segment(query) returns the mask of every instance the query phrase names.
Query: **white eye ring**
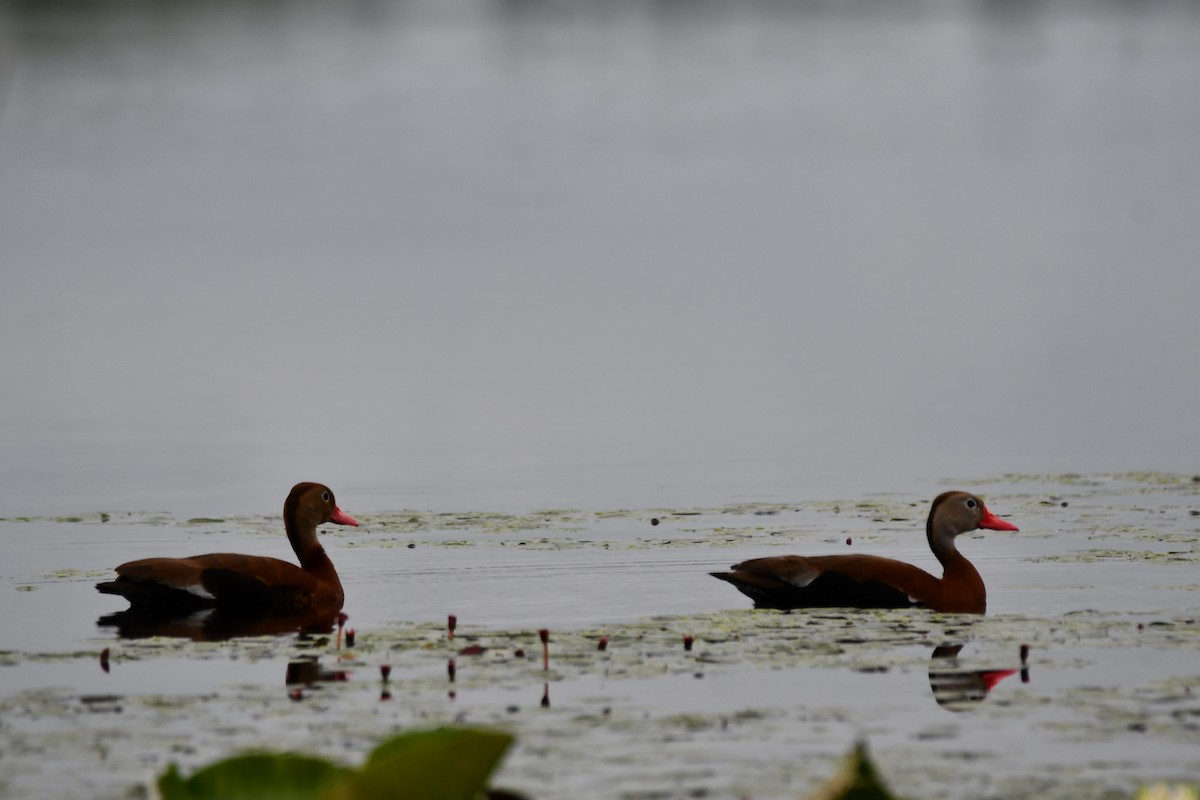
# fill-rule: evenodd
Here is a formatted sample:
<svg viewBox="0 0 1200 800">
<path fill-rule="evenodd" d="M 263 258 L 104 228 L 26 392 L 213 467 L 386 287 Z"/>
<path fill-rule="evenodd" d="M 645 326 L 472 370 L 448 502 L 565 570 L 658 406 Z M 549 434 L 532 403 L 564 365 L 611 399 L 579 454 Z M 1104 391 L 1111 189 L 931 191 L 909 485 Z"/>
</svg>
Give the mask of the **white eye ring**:
<svg viewBox="0 0 1200 800">
<path fill-rule="evenodd" d="M 328 491 L 324 491 L 322 494 L 322 499 L 324 502 L 328 502 L 330 500 L 330 496 Z"/>
<path fill-rule="evenodd" d="M 976 508 L 977 502 L 972 498 L 968 498 L 966 502 L 967 507 L 972 509 Z"/>
</svg>

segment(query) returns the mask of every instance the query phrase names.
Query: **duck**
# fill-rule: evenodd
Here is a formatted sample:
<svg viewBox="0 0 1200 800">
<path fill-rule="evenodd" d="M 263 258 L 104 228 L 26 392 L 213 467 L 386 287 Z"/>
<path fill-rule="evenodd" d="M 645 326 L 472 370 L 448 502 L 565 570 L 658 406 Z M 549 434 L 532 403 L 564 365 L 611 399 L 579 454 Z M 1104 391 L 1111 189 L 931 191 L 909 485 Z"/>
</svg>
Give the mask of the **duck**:
<svg viewBox="0 0 1200 800">
<path fill-rule="evenodd" d="M 300 566 L 280 559 L 232 553 L 215 553 L 182 558 L 148 558 L 128 562 L 115 567 L 116 579 L 95 586 L 102 593 L 122 596 L 130 601 L 131 610 L 181 615 L 212 608 L 224 615 L 252 617 L 322 614 L 336 616 L 344 603 L 344 591 L 334 565 L 317 539 L 317 527 L 325 523 L 358 527 L 358 521 L 340 509 L 330 488 L 320 483 L 304 482 L 294 485 L 283 506 L 283 519 L 286 532 Z"/>
<path fill-rule="evenodd" d="M 986 587 L 978 571 L 956 548 L 957 536 L 978 529 L 1018 532 L 1018 526 L 991 513 L 979 497 L 966 491 L 948 491 L 937 496 L 932 503 L 925 528 L 929 547 L 944 569 L 940 579 L 916 566 L 876 555 L 781 556 L 750 559 L 733 565 L 728 572 L 710 572 L 712 576 L 729 583 L 755 602 L 755 607 L 787 610 L 818 607 L 881 608 L 923 607 L 937 612 L 982 614 L 986 612 Z"/>
</svg>

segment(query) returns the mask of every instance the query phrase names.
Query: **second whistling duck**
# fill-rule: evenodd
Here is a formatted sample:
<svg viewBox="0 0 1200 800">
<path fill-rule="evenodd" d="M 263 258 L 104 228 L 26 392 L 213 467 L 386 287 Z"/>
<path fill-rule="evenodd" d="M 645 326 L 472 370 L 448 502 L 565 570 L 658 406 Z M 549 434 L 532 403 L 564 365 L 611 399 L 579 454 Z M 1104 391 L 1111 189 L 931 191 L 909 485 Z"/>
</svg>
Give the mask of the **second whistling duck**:
<svg viewBox="0 0 1200 800">
<path fill-rule="evenodd" d="M 182 612 L 210 608 L 245 614 L 296 614 L 318 609 L 338 612 L 344 603 L 344 592 L 334 566 L 317 539 L 317 527 L 326 522 L 357 527 L 358 521 L 338 508 L 332 490 L 319 483 L 299 483 L 292 489 L 282 508 L 286 532 L 300 565 L 269 557 L 222 553 L 180 558 L 151 558 L 128 562 L 116 567 L 117 579 L 96 585 L 100 592 L 125 596 L 134 608 Z"/>
<path fill-rule="evenodd" d="M 783 609 L 814 607 L 897 608 L 919 605 L 939 612 L 984 614 L 986 610 L 986 588 L 976 568 L 956 549 L 956 536 L 980 528 L 1005 531 L 1018 531 L 1015 525 L 991 513 L 980 498 L 967 492 L 955 491 L 940 494 L 932 503 L 926 526 L 928 545 L 945 570 L 940 579 L 913 565 L 873 555 L 785 556 L 752 559 L 733 565 L 730 571 L 710 574 L 729 583 L 755 601 L 756 607 Z"/>
</svg>

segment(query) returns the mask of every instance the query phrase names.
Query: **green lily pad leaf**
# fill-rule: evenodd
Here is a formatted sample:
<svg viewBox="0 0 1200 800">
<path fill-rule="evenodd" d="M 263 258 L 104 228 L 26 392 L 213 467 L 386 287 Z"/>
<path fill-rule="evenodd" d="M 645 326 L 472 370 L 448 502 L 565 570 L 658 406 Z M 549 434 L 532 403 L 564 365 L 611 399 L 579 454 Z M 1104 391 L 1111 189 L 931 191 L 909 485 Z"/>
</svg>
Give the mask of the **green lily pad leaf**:
<svg viewBox="0 0 1200 800">
<path fill-rule="evenodd" d="M 397 797 L 407 800 L 474 800 L 481 794 L 488 779 L 513 741 L 512 735 L 488 730 L 444 728 L 396 736 L 377 747 L 361 770 L 344 767 L 317 757 L 292 754 L 254 754 L 239 756 L 212 764 L 184 779 L 174 764 L 157 781 L 162 800 L 390 800 Z"/>
<path fill-rule="evenodd" d="M 398 797 L 407 800 L 472 800 L 478 796 L 513 741 L 513 736 L 501 732 L 466 728 L 441 728 L 433 730 L 406 734 L 388 740 L 373 751 L 363 769 L 346 784 L 330 792 L 325 800 L 391 800 Z"/>
<path fill-rule="evenodd" d="M 859 742 L 846 758 L 838 772 L 828 781 L 809 796 L 808 800 L 899 800 L 884 785 L 873 762 L 870 757 L 865 743 Z"/>
<path fill-rule="evenodd" d="M 157 783 L 163 800 L 315 800 L 345 781 L 354 771 L 319 758 L 293 754 L 254 754 L 234 757 L 207 766 L 185 780 L 180 775 L 175 765 L 171 765 Z"/>
</svg>

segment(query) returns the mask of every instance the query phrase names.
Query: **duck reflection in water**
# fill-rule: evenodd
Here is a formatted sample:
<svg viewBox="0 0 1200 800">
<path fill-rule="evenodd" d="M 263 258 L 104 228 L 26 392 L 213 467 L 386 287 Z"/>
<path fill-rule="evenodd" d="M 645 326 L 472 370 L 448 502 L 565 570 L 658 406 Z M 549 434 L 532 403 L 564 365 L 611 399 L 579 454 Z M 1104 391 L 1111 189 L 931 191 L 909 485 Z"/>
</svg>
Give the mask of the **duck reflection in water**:
<svg viewBox="0 0 1200 800">
<path fill-rule="evenodd" d="M 185 614 L 136 607 L 98 618 L 97 623 L 100 627 L 113 627 L 121 638 L 132 639 L 147 638 L 159 636 L 190 639 L 194 641 L 220 641 L 244 637 L 297 635 L 304 636 L 333 634 L 340 606 L 336 608 L 317 609 L 307 614 L 279 616 L 246 614 L 219 608 L 206 609 Z"/>
<path fill-rule="evenodd" d="M 1023 648 L 1020 668 L 981 669 L 969 669 L 960 664 L 959 655 L 965 645 L 960 643 L 946 643 L 935 648 L 931 655 L 928 671 L 930 687 L 937 703 L 947 710 L 957 712 L 970 710 L 986 699 L 991 691 L 1003 680 L 1019 672 L 1022 683 L 1029 683 L 1030 675 Z"/>
<path fill-rule="evenodd" d="M 333 670 L 324 670 L 316 657 L 304 657 L 288 663 L 285 675 L 285 686 L 304 685 L 313 686 L 320 682 L 344 682 L 348 680 L 349 674 L 345 669 Z"/>
<path fill-rule="evenodd" d="M 285 529 L 300 566 L 283 560 L 259 556 L 219 553 L 182 558 L 147 558 L 118 565 L 116 579 L 96 585 L 99 592 L 123 596 L 130 601 L 130 610 L 99 618 L 99 626 L 116 626 L 123 637 L 162 635 L 204 640 L 263 635 L 279 635 L 295 631 L 326 632 L 331 629 L 343 604 L 345 595 L 334 566 L 317 539 L 317 527 L 323 523 L 357 526 L 358 522 L 339 508 L 329 487 L 316 483 L 298 483 L 291 491 L 282 509 Z"/>
</svg>

